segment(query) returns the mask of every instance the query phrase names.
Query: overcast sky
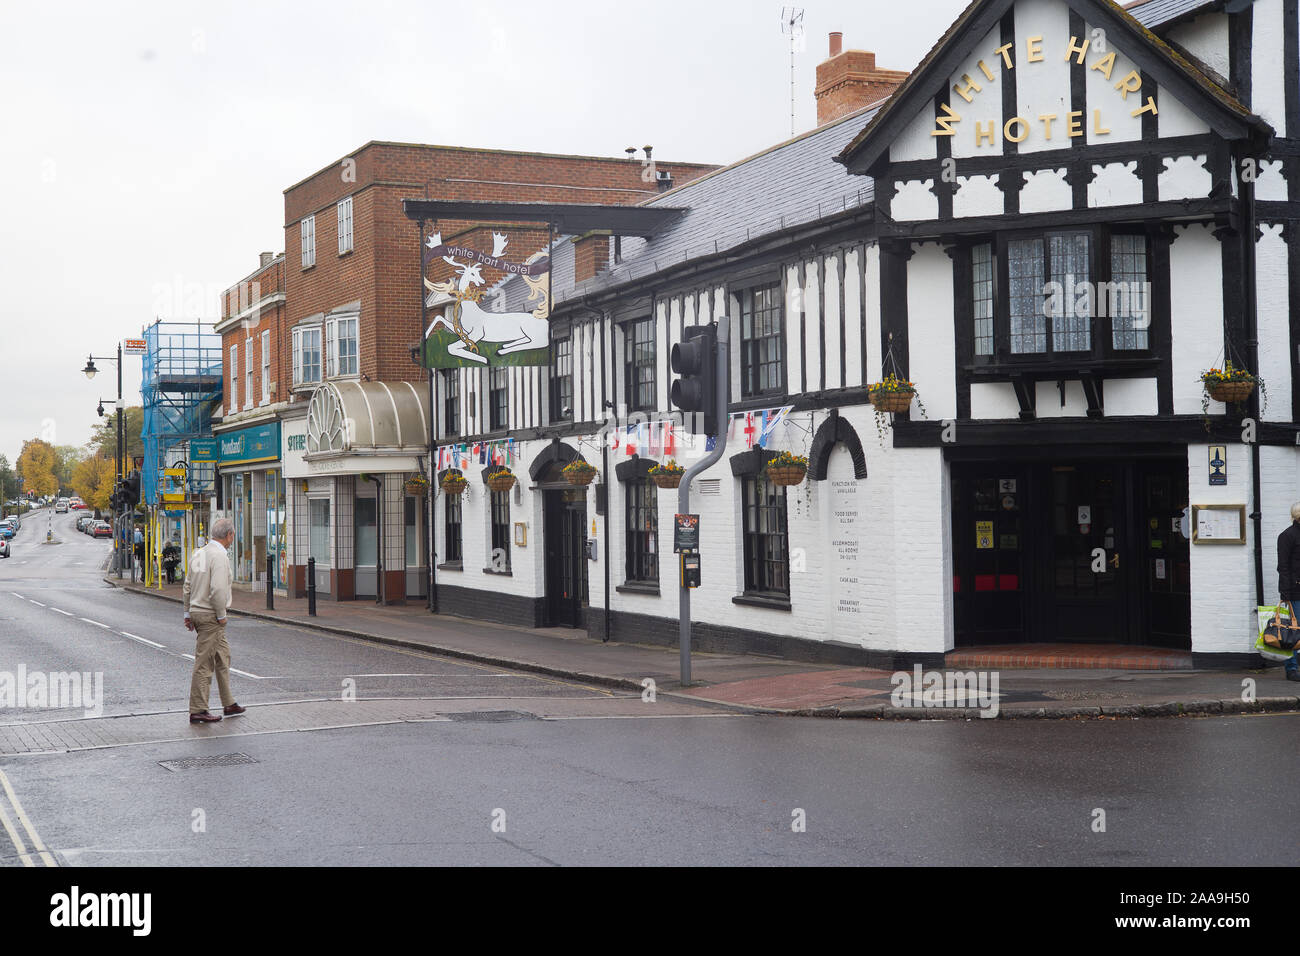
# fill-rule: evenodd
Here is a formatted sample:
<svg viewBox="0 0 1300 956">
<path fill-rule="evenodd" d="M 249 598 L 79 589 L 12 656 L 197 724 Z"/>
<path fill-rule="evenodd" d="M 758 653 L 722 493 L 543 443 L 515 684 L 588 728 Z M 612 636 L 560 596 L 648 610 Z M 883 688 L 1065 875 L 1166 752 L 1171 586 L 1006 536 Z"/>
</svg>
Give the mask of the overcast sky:
<svg viewBox="0 0 1300 956">
<path fill-rule="evenodd" d="M 0 451 L 14 461 L 25 438 L 40 436 L 64 445 L 88 440 L 98 399 L 116 396 L 111 364 L 91 383 L 80 372 L 88 352 L 106 356 L 156 317 L 213 320 L 216 294 L 253 270 L 258 251 L 283 251 L 283 189 L 374 139 L 611 156 L 650 143 L 661 159 L 730 163 L 789 136 L 789 42 L 780 29 L 782 4 L 725 0 L 613 4 L 610 0 L 315 3 L 140 2 L 45 4 L 0 0 L 0 174 L 7 210 L 0 236 Z M 874 50 L 882 68 L 912 69 L 966 4 L 964 0 L 825 0 L 806 5 L 804 49 L 795 56 L 795 118 L 800 133 L 814 125 L 813 69 L 826 56 L 828 31 L 842 30 L 845 48 Z M 129 404 L 139 404 L 140 358 L 127 359 L 123 387 Z"/>
</svg>

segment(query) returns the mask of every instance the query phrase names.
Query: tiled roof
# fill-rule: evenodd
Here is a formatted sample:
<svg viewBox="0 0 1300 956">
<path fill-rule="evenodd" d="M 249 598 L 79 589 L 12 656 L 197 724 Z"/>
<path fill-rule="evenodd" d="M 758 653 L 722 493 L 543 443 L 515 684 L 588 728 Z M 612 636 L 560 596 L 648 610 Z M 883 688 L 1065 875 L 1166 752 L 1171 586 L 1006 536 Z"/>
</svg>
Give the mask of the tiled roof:
<svg viewBox="0 0 1300 956">
<path fill-rule="evenodd" d="M 1125 5 L 1126 11 L 1145 27 L 1151 29 L 1192 14 L 1201 10 L 1220 6 L 1223 0 L 1140 0 L 1140 2 Z"/>
<path fill-rule="evenodd" d="M 871 178 L 853 175 L 833 159 L 871 117 L 876 107 L 870 107 L 787 141 L 655 197 L 643 204 L 686 207 L 690 210 L 662 233 L 648 240 L 626 237 L 621 240 L 622 264 L 574 287 L 573 241 L 557 240 L 552 268 L 553 297 L 557 305 L 572 296 L 610 288 L 686 262 L 707 257 L 783 229 L 828 218 L 861 206 L 870 207 L 874 196 Z M 505 301 L 487 305 L 495 310 L 522 308 L 528 291 L 522 282 L 509 278 L 498 288 Z"/>
</svg>

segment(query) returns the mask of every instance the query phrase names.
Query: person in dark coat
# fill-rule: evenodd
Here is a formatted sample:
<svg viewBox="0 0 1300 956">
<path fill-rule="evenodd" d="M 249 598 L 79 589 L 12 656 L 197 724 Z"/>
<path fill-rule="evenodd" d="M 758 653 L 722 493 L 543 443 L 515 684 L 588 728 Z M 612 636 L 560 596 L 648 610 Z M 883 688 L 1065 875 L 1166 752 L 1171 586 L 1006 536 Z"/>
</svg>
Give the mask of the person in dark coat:
<svg viewBox="0 0 1300 956">
<path fill-rule="evenodd" d="M 1291 506 L 1292 524 L 1279 535 L 1277 544 L 1280 604 L 1293 605 L 1300 597 L 1300 501 Z M 1300 647 L 1285 664 L 1286 676 L 1288 680 L 1300 682 Z"/>
</svg>

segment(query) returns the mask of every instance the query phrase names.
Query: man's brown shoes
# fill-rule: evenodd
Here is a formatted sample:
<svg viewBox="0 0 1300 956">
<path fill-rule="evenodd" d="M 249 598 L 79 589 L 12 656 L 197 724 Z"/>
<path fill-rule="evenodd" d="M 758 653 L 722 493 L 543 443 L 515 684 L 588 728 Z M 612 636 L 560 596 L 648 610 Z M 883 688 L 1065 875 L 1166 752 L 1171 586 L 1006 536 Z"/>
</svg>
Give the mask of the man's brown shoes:
<svg viewBox="0 0 1300 956">
<path fill-rule="evenodd" d="M 223 711 L 225 716 L 235 716 L 244 714 L 247 709 L 237 704 L 224 707 Z"/>
<path fill-rule="evenodd" d="M 223 716 L 211 714 L 207 711 L 196 713 L 191 713 L 189 717 L 190 723 L 202 723 L 217 722 L 221 720 Z"/>
</svg>

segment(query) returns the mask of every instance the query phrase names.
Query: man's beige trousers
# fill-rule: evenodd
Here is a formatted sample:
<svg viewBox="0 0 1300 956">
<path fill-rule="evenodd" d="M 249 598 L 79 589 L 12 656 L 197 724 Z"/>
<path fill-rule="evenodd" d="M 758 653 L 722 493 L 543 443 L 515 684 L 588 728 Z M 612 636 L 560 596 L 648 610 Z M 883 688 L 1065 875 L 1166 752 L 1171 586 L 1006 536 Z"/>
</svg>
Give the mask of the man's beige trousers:
<svg viewBox="0 0 1300 956">
<path fill-rule="evenodd" d="M 215 670 L 218 688 L 223 707 L 232 705 L 236 702 L 230 688 L 229 679 L 230 652 L 225 633 L 225 625 L 217 623 L 215 612 L 193 608 L 189 614 L 197 632 L 196 646 L 191 688 L 190 714 L 207 711 L 212 678 Z"/>
</svg>

